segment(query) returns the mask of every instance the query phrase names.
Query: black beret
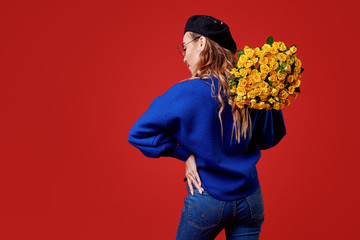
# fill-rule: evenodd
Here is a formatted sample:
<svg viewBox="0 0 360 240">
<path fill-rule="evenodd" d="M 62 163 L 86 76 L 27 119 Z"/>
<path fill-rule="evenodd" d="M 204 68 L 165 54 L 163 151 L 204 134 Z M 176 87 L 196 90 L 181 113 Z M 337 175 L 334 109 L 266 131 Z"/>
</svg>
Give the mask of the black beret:
<svg viewBox="0 0 360 240">
<path fill-rule="evenodd" d="M 228 49 L 234 53 L 236 53 L 237 48 L 236 44 L 231 35 L 228 25 L 221 21 L 213 17 L 204 15 L 194 15 L 188 19 L 185 27 L 184 34 L 189 31 L 203 35 L 216 42 L 221 46 Z"/>
</svg>

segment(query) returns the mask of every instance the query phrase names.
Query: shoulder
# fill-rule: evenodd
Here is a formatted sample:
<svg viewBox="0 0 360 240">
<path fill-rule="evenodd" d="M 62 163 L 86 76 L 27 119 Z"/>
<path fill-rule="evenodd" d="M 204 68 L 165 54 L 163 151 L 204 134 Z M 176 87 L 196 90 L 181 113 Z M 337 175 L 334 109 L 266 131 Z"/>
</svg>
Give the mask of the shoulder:
<svg viewBox="0 0 360 240">
<path fill-rule="evenodd" d="M 196 98 L 200 96 L 212 95 L 211 94 L 211 81 L 212 80 L 195 78 L 195 79 L 186 80 L 175 84 L 167 90 L 164 94 L 159 97 L 163 98 L 168 99 L 181 97 L 182 99 L 187 98 Z"/>
<path fill-rule="evenodd" d="M 208 89 L 211 85 L 211 79 L 207 79 L 193 78 L 195 79 L 185 80 L 175 84 L 168 90 L 173 91 L 185 91 L 183 90 L 189 91 L 194 90 L 194 91 L 200 88 L 201 89 Z"/>
<path fill-rule="evenodd" d="M 197 109 L 202 106 L 207 105 L 215 99 L 212 96 L 211 83 L 211 79 L 202 79 L 196 78 L 189 80 L 183 81 L 175 84 L 163 94 L 156 98 L 153 102 L 158 104 L 158 106 L 162 106 L 163 110 L 168 109 L 174 109 L 171 111 L 179 110 L 183 111 L 184 109 L 191 110 Z"/>
</svg>

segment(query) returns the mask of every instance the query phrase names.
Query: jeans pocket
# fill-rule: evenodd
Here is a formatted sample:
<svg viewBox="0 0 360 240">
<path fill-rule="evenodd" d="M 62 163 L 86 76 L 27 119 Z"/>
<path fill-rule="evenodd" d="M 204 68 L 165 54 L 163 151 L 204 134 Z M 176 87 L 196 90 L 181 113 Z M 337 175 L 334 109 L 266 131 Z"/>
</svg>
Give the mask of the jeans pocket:
<svg viewBox="0 0 360 240">
<path fill-rule="evenodd" d="M 189 195 L 187 200 L 188 216 L 188 220 L 189 224 L 196 228 L 200 230 L 205 230 L 219 226 L 224 210 L 225 202 L 215 199 L 211 196 L 207 194 L 201 194 L 195 191 L 194 195 Z"/>
<path fill-rule="evenodd" d="M 251 214 L 252 219 L 255 220 L 260 221 L 258 220 L 263 220 L 264 216 L 264 207 L 262 194 L 260 186 L 255 192 L 247 197 L 246 198 L 246 199 L 248 203 Z"/>
</svg>

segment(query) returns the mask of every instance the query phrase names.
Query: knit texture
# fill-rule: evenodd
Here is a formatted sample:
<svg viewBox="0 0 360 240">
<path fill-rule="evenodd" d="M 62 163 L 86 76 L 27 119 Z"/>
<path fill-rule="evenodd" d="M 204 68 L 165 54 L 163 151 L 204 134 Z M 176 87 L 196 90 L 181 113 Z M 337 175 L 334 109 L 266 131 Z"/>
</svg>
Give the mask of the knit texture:
<svg viewBox="0 0 360 240">
<path fill-rule="evenodd" d="M 178 83 L 173 86 L 165 93 L 154 100 L 150 105 L 148 109 L 136 122 L 130 130 L 128 139 L 131 144 L 139 149 L 145 156 L 155 158 L 162 156 L 174 157 L 183 161 L 187 160 L 192 152 L 195 156 L 198 170 L 202 183 L 202 187 L 211 195 L 220 200 L 235 200 L 249 195 L 255 191 L 259 185 L 256 164 L 259 160 L 261 155 L 260 151 L 275 146 L 286 134 L 285 124 L 281 110 L 259 110 L 251 109 L 252 126 L 250 131 L 252 136 L 241 140 L 239 144 L 235 139 L 235 133 L 232 134 L 233 120 L 231 112 L 231 107 L 227 102 L 222 114 L 223 130 L 223 137 L 221 133 L 221 127 L 218 115 L 218 111 L 221 105 L 216 97 L 218 89 L 218 81 L 213 75 L 211 79 L 194 79 Z"/>
</svg>

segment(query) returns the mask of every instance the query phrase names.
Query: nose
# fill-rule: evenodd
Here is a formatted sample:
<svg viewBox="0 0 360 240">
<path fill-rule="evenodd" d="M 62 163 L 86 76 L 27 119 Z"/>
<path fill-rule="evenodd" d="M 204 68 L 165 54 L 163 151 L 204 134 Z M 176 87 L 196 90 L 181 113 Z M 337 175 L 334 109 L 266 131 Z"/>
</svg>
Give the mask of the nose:
<svg viewBox="0 0 360 240">
<path fill-rule="evenodd" d="M 184 59 L 183 60 L 185 64 L 186 62 L 186 55 L 184 55 Z"/>
</svg>

